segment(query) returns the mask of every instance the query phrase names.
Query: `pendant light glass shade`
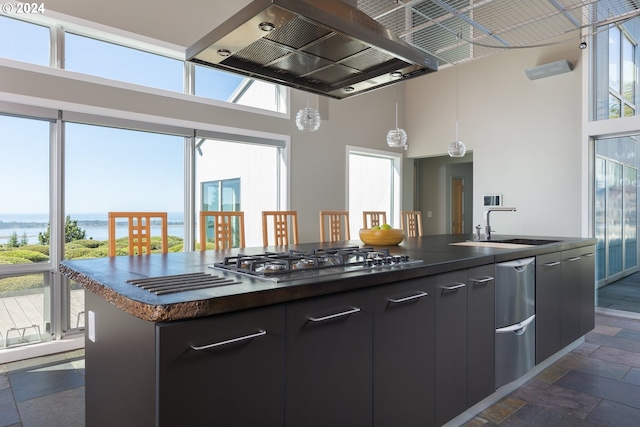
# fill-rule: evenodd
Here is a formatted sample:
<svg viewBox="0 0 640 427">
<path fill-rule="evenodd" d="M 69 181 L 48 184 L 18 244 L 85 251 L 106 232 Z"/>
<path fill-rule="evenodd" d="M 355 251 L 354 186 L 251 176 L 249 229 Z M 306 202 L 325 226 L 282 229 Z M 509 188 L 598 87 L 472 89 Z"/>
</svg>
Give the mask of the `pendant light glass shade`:
<svg viewBox="0 0 640 427">
<path fill-rule="evenodd" d="M 296 118 L 296 123 L 298 130 L 312 132 L 318 130 L 320 126 L 321 122 L 321 117 L 317 110 L 311 107 L 307 107 L 298 111 Z"/>
<path fill-rule="evenodd" d="M 387 144 L 391 147 L 402 147 L 406 145 L 407 141 L 407 135 L 405 130 L 401 128 L 390 129 L 387 135 Z"/>
<path fill-rule="evenodd" d="M 307 93 L 307 107 L 300 110 L 298 112 L 295 119 L 298 130 L 303 131 L 312 132 L 318 130 L 320 126 L 321 122 L 321 116 L 317 110 L 309 106 L 309 97 Z"/>
<path fill-rule="evenodd" d="M 395 129 L 391 129 L 387 134 L 386 141 L 387 139 L 387 144 L 391 147 L 406 147 L 407 143 L 407 134 L 405 130 L 398 127 L 398 104 L 396 101 L 396 125 Z"/>
<path fill-rule="evenodd" d="M 459 140 L 458 131 L 458 123 L 456 119 L 456 140 L 449 145 L 448 149 L 448 153 L 450 157 L 463 157 L 466 153 L 466 147 L 463 142 Z"/>
<path fill-rule="evenodd" d="M 461 141 L 455 141 L 450 144 L 448 149 L 448 153 L 450 157 L 463 157 L 466 153 L 466 148 L 465 144 Z"/>
</svg>

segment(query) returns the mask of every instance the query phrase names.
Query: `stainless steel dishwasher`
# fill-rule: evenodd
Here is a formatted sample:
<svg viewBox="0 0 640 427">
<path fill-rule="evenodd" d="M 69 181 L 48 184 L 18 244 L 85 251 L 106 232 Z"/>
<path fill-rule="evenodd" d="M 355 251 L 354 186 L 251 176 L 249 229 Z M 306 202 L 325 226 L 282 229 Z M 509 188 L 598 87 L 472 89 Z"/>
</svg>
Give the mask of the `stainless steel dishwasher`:
<svg viewBox="0 0 640 427">
<path fill-rule="evenodd" d="M 495 316 L 496 335 L 495 342 L 495 361 L 496 389 L 519 378 L 533 368 L 535 363 L 535 258 L 534 257 L 496 264 L 495 291 L 496 295 Z"/>
</svg>

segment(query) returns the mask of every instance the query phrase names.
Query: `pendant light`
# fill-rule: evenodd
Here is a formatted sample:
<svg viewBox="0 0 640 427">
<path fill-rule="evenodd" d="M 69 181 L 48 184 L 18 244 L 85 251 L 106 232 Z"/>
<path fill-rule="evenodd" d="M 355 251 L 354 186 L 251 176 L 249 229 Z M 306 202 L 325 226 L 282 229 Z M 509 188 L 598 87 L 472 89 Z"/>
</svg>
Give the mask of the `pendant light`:
<svg viewBox="0 0 640 427">
<path fill-rule="evenodd" d="M 312 132 L 318 130 L 320 126 L 321 122 L 321 116 L 317 110 L 309 106 L 309 96 L 307 92 L 307 107 L 299 110 L 296 116 L 296 123 L 298 130 L 303 131 Z"/>
<path fill-rule="evenodd" d="M 455 130 L 456 140 L 449 145 L 448 149 L 448 153 L 450 157 L 463 157 L 466 153 L 466 147 L 464 143 L 459 140 L 458 122 L 459 98 L 459 76 L 458 63 L 460 59 L 459 54 L 459 50 L 461 35 L 461 30 L 457 36 L 458 40 L 458 44 L 456 48 L 456 61 L 455 65 L 456 69 L 456 113 Z"/>
<path fill-rule="evenodd" d="M 398 103 L 396 100 L 396 111 L 395 122 L 396 124 L 395 129 L 391 129 L 387 134 L 386 140 L 389 147 L 404 147 L 405 151 L 407 148 L 407 134 L 405 130 L 398 127 Z M 397 94 L 397 86 L 396 88 L 396 96 Z"/>
</svg>

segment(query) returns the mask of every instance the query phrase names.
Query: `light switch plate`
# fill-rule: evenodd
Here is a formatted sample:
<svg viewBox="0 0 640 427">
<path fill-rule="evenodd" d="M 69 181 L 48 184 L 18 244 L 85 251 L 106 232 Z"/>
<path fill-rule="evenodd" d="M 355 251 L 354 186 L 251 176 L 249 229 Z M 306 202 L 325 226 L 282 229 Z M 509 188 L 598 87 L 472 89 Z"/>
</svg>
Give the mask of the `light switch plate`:
<svg viewBox="0 0 640 427">
<path fill-rule="evenodd" d="M 95 342 L 96 338 L 95 333 L 95 312 L 91 311 L 88 311 L 88 337 L 90 341 Z"/>
</svg>

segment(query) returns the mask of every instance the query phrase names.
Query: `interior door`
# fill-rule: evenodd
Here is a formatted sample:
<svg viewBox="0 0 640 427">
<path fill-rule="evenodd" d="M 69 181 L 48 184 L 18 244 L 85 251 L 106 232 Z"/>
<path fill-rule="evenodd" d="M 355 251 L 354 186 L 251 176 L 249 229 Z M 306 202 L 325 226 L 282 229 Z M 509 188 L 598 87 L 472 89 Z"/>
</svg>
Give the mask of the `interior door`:
<svg viewBox="0 0 640 427">
<path fill-rule="evenodd" d="M 451 214 L 452 221 L 451 226 L 451 234 L 463 234 L 463 180 L 464 179 L 452 177 Z"/>
</svg>

